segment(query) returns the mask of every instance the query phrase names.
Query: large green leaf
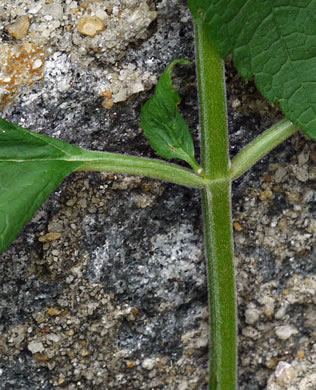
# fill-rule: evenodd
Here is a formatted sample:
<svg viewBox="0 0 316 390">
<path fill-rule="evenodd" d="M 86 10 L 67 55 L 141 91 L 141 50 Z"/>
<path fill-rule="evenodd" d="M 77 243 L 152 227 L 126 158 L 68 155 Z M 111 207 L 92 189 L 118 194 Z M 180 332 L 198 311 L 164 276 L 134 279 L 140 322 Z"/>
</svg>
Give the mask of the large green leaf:
<svg viewBox="0 0 316 390">
<path fill-rule="evenodd" d="M 67 175 L 77 169 L 83 163 L 79 161 L 66 161 L 82 153 L 80 148 L 46 136 L 30 132 L 14 124 L 8 122 L 0 118 L 0 253 L 2 253 L 14 239 L 23 227 L 31 218 L 35 212 Z"/>
<path fill-rule="evenodd" d="M 187 123 L 178 110 L 178 106 L 180 102 L 180 97 L 172 85 L 171 72 L 173 68 L 176 64 L 189 64 L 187 60 L 180 59 L 172 62 L 167 68 L 159 80 L 155 89 L 154 96 L 142 107 L 140 124 L 144 131 L 145 136 L 149 139 L 149 142 L 158 155 L 167 159 L 173 159 L 177 158 L 185 161 L 191 165 L 195 170 L 199 172 L 200 168 L 194 157 L 194 146 L 191 134 Z"/>
<path fill-rule="evenodd" d="M 189 5 L 194 18 L 198 22 L 205 25 L 211 38 L 224 58 L 233 52 L 234 63 L 241 75 L 247 80 L 253 77 L 260 92 L 272 103 L 279 102 L 282 110 L 288 119 L 299 126 L 312 139 L 316 140 L 316 0 L 189 0 Z"/>
</svg>

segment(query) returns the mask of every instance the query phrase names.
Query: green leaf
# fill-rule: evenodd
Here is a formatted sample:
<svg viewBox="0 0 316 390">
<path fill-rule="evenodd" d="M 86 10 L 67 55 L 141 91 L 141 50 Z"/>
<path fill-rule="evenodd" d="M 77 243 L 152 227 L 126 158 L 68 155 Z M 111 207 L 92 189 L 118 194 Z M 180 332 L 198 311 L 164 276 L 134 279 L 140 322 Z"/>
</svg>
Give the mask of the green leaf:
<svg viewBox="0 0 316 390">
<path fill-rule="evenodd" d="M 310 137 L 316 141 L 316 0 L 189 0 L 189 5 L 194 18 L 205 25 L 211 38 L 224 58 L 233 52 L 234 62 L 241 75 L 247 80 L 253 77 L 260 92 L 273 104 L 279 102 L 282 110 L 288 119 L 301 128 Z"/>
<path fill-rule="evenodd" d="M 192 14 L 193 20 L 194 18 L 195 23 L 202 24 L 203 24 L 205 17 L 205 11 L 209 8 L 210 2 L 211 0 L 188 0 L 190 10 Z"/>
<path fill-rule="evenodd" d="M 176 64 L 184 65 L 190 62 L 181 58 L 172 62 L 167 68 L 161 77 L 157 84 L 154 95 L 142 108 L 140 125 L 143 129 L 145 135 L 148 139 L 150 144 L 159 156 L 168 159 L 173 159 L 177 158 L 186 161 L 196 172 L 201 173 L 201 169 L 194 157 L 194 146 L 191 134 L 187 123 L 178 110 L 178 105 L 180 102 L 180 98 L 178 94 L 172 86 L 171 71 Z"/>
<path fill-rule="evenodd" d="M 50 194 L 54 191 L 64 178 L 84 163 L 78 161 L 66 161 L 82 154 L 81 149 L 58 140 L 42 135 L 30 132 L 14 124 L 8 122 L 0 118 L 0 254 L 6 249 L 15 238 L 26 223 L 30 220 L 37 209 L 43 204 Z"/>
</svg>

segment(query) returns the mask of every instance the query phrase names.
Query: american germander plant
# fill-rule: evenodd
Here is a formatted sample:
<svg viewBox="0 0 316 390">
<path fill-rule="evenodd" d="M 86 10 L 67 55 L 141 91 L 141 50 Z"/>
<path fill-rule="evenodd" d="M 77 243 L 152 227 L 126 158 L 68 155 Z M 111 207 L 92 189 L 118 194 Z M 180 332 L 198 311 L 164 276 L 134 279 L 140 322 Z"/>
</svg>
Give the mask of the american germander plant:
<svg viewBox="0 0 316 390">
<path fill-rule="evenodd" d="M 316 0 L 189 0 L 189 6 L 194 20 L 196 48 L 196 71 L 198 83 L 201 133 L 201 162 L 196 161 L 192 138 L 188 125 L 178 109 L 180 99 L 172 84 L 171 71 L 176 64 L 184 65 L 189 62 L 181 58 L 171 63 L 160 78 L 153 96 L 142 108 L 140 125 L 156 153 L 167 160 L 178 159 L 184 160 L 191 168 L 187 168 L 165 161 L 112 153 L 88 151 L 41 134 L 31 132 L 0 118 L 0 252 L 4 252 L 36 211 L 67 175 L 75 171 L 102 171 L 147 176 L 190 187 L 199 188 L 202 193 L 202 204 L 205 239 L 205 254 L 207 263 L 210 316 L 210 361 L 209 390 L 235 390 L 237 385 L 237 316 L 231 209 L 231 182 L 244 173 L 271 150 L 300 129 L 311 139 L 316 140 L 316 25 L 315 20 Z M 228 133 L 223 59 L 229 54 L 233 55 L 234 62 L 241 75 L 247 80 L 253 78 L 259 90 L 273 104 L 278 103 L 286 118 L 261 134 L 251 142 L 231 161 L 228 152 Z"/>
</svg>

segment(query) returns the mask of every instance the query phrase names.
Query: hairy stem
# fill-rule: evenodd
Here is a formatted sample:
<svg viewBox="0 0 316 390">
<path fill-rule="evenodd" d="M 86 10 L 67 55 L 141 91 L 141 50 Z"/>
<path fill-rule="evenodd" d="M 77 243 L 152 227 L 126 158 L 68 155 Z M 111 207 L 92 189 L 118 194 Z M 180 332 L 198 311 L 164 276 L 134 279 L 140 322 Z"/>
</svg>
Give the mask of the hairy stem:
<svg viewBox="0 0 316 390">
<path fill-rule="evenodd" d="M 214 178 L 220 178 L 228 174 L 229 166 L 227 119 L 226 96 L 224 68 L 222 59 L 217 54 L 215 49 L 209 39 L 206 32 L 201 25 L 196 25 L 196 50 L 197 74 L 199 89 L 200 116 L 201 128 L 201 152 L 203 160 L 205 177 Z"/>
<path fill-rule="evenodd" d="M 202 193 L 206 253 L 208 261 L 208 280 L 210 315 L 210 367 L 209 390 L 235 390 L 237 377 L 237 339 L 235 281 L 234 265 L 233 244 L 231 226 L 231 183 L 229 179 L 210 184 Z"/>
<path fill-rule="evenodd" d="M 71 160 L 79 160 L 83 162 L 78 171 L 101 171 L 146 176 L 162 180 L 189 187 L 201 188 L 209 181 L 189 169 L 174 164 L 159 160 L 127 155 L 102 152 L 84 151 L 83 155 L 76 156 Z"/>
<path fill-rule="evenodd" d="M 273 149 L 289 137 L 293 135 L 299 129 L 293 123 L 288 120 L 283 120 L 270 128 L 260 135 L 250 143 L 240 152 L 237 155 L 232 161 L 230 172 L 232 180 L 236 179 L 244 173 L 250 168 L 258 161 L 267 154 Z"/>
<path fill-rule="evenodd" d="M 197 70 L 198 76 L 201 119 L 201 158 L 205 176 L 212 181 L 202 189 L 204 228 L 208 275 L 208 283 L 210 318 L 210 367 L 209 390 L 235 390 L 237 381 L 237 318 L 234 262 L 231 213 L 231 181 L 229 173 L 228 137 L 224 69 L 223 62 L 209 38 L 203 26 L 196 25 Z"/>
</svg>

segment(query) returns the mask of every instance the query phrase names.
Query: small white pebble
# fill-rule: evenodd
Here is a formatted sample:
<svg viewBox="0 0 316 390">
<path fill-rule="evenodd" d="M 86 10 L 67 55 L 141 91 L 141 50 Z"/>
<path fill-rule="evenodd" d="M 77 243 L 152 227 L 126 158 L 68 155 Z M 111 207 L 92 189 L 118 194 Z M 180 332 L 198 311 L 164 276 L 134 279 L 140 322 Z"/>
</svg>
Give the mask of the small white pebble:
<svg viewBox="0 0 316 390">
<path fill-rule="evenodd" d="M 33 64 L 32 67 L 33 70 L 40 68 L 42 65 L 42 60 L 38 59 L 36 59 Z"/>
<path fill-rule="evenodd" d="M 292 335 L 297 333 L 297 329 L 289 325 L 283 325 L 285 326 L 281 326 L 277 327 L 275 332 L 278 338 L 284 340 L 288 339 Z"/>
<path fill-rule="evenodd" d="M 29 343 L 27 347 L 29 351 L 33 354 L 44 351 L 44 347 L 42 343 L 42 342 L 33 341 Z"/>
<path fill-rule="evenodd" d="M 259 335 L 258 331 L 254 328 L 250 326 L 246 326 L 248 327 L 243 328 L 242 332 L 243 336 L 247 337 L 254 340 L 258 339 Z"/>
<path fill-rule="evenodd" d="M 118 16 L 119 12 L 119 8 L 116 6 L 115 5 L 112 9 L 112 13 L 114 16 Z"/>
<path fill-rule="evenodd" d="M 255 323 L 259 318 L 260 313 L 258 309 L 254 308 L 248 308 L 245 313 L 245 319 L 246 323 L 251 325 Z"/>
<path fill-rule="evenodd" d="M 283 306 L 279 308 L 275 314 L 275 318 L 278 319 L 279 319 L 283 318 L 286 313 L 287 307 L 285 306 Z"/>
<path fill-rule="evenodd" d="M 241 105 L 241 103 L 239 99 L 237 98 L 235 98 L 232 102 L 232 108 L 235 109 Z"/>
<path fill-rule="evenodd" d="M 34 5 L 34 7 L 30 9 L 29 9 L 28 13 L 31 14 L 37 14 L 42 7 L 42 4 L 36 4 L 38 5 Z"/>
<path fill-rule="evenodd" d="M 142 362 L 142 366 L 144 369 L 151 370 L 152 370 L 155 365 L 156 361 L 156 359 L 151 358 L 147 358 Z"/>
<path fill-rule="evenodd" d="M 185 390 L 189 389 L 189 385 L 187 381 L 183 381 L 185 382 L 180 383 L 178 389 L 179 390 Z"/>
<path fill-rule="evenodd" d="M 46 338 L 48 338 L 46 339 L 52 342 L 56 342 L 55 343 L 59 342 L 60 338 L 59 336 L 53 333 L 49 333 L 51 334 L 47 334 Z"/>
<path fill-rule="evenodd" d="M 48 4 L 43 7 L 42 9 L 42 13 L 47 16 L 50 16 L 51 18 L 60 19 L 63 17 L 63 8 L 61 4 L 53 3 L 52 4 Z"/>
</svg>

